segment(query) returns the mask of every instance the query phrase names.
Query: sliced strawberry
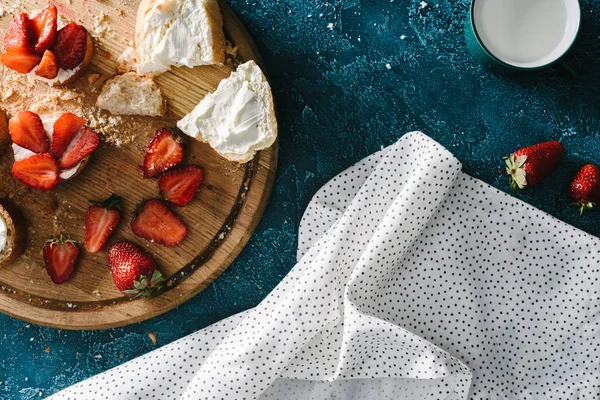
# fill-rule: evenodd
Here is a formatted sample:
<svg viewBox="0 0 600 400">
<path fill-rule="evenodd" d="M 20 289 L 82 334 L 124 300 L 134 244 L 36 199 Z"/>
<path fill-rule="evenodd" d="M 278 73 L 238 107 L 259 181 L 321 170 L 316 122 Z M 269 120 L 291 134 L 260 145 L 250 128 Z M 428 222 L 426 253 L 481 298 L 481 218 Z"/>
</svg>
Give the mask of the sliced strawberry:
<svg viewBox="0 0 600 400">
<path fill-rule="evenodd" d="M 143 164 L 144 178 L 150 178 L 158 176 L 163 172 L 174 167 L 182 161 L 184 153 L 183 146 L 179 137 L 175 137 L 171 131 L 163 128 L 157 131 L 157 132 L 147 148 Z"/>
<path fill-rule="evenodd" d="M 60 169 L 68 169 L 75 166 L 84 159 L 91 155 L 95 151 L 98 146 L 100 141 L 98 135 L 93 131 L 87 128 L 82 128 L 68 146 L 60 160 Z"/>
<path fill-rule="evenodd" d="M 48 140 L 41 118 L 36 114 L 30 111 L 24 111 L 20 112 L 9 120 L 9 133 L 14 143 L 31 151 L 37 153 L 44 153 L 48 152 L 50 146 L 49 145 Z"/>
<path fill-rule="evenodd" d="M 44 53 L 44 51 L 50 48 L 54 45 L 56 39 L 58 14 L 57 9 L 54 5 L 48 5 L 33 17 L 31 19 L 32 24 L 37 40 L 34 47 L 34 50 L 39 53 Z"/>
<path fill-rule="evenodd" d="M 52 281 L 56 284 L 62 283 L 69 279 L 73 272 L 79 258 L 80 251 L 76 241 L 65 239 L 62 235 L 58 238 L 53 238 L 49 239 L 43 249 L 43 255 L 46 269 Z"/>
<path fill-rule="evenodd" d="M 170 246 L 177 244 L 183 240 L 187 234 L 187 228 L 169 209 L 162 201 L 155 199 L 149 199 L 137 207 L 134 218 L 131 223 L 131 228 L 136 235 L 151 241 Z"/>
<path fill-rule="evenodd" d="M 184 206 L 191 201 L 203 179 L 203 171 L 199 166 L 189 165 L 191 166 L 182 167 L 166 172 L 159 178 L 158 183 L 161 192 L 166 200 L 178 206 Z"/>
<path fill-rule="evenodd" d="M 152 257 L 138 246 L 129 242 L 119 242 L 112 245 L 109 249 L 108 255 L 112 276 L 117 289 L 128 296 L 133 297 L 143 297 L 150 296 L 162 287 L 162 284 L 165 280 L 162 275 L 157 269 L 156 263 Z"/>
<path fill-rule="evenodd" d="M 0 61 L 7 67 L 21 73 L 28 73 L 37 65 L 38 65 L 42 57 L 31 49 L 25 48 L 13 48 L 8 50 L 0 57 Z"/>
<path fill-rule="evenodd" d="M 52 155 L 48 153 L 37 154 L 14 163 L 12 169 L 12 173 L 15 178 L 31 188 L 43 190 L 51 190 L 59 181 L 59 167 L 57 162 Z"/>
<path fill-rule="evenodd" d="M 80 65 L 84 59 L 87 45 L 87 30 L 82 26 L 73 22 L 60 29 L 56 36 L 56 43 L 53 48 L 59 67 L 66 69 L 73 69 Z"/>
<path fill-rule="evenodd" d="M 43 55 L 38 67 L 35 72 L 36 75 L 42 77 L 49 79 L 54 79 L 58 74 L 59 68 L 57 64 L 55 56 L 53 52 L 49 50 L 46 50 Z"/>
<path fill-rule="evenodd" d="M 72 113 L 65 113 L 56 120 L 53 126 L 53 134 L 51 144 L 51 152 L 56 158 L 60 158 L 81 128 L 83 128 L 86 123 L 85 119 L 79 117 Z"/>
<path fill-rule="evenodd" d="M 92 205 L 88 209 L 85 219 L 85 228 L 86 232 L 85 239 L 85 247 L 89 253 L 97 253 L 105 244 L 116 228 L 120 220 L 120 213 L 122 206 L 122 197 L 112 194 L 109 198 L 101 202 L 91 201 Z"/>
<path fill-rule="evenodd" d="M 6 50 L 18 48 L 31 48 L 33 45 L 35 40 L 35 36 L 30 18 L 26 13 L 20 13 L 12 22 L 4 36 L 4 49 Z"/>
</svg>

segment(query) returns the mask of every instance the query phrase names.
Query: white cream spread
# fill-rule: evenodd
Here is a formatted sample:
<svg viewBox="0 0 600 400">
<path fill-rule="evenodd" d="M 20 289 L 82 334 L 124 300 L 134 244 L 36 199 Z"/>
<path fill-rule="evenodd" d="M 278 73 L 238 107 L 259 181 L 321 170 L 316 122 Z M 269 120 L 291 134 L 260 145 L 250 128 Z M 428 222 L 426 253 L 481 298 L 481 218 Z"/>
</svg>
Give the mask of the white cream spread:
<svg viewBox="0 0 600 400">
<path fill-rule="evenodd" d="M 148 74 L 158 74 L 169 70 L 171 66 L 183 66 L 192 67 L 200 65 L 214 64 L 212 49 L 213 36 L 205 9 L 205 4 L 215 0 L 157 0 L 147 12 L 145 17 L 143 26 L 136 39 L 138 58 L 138 71 L 139 75 Z"/>
<path fill-rule="evenodd" d="M 52 79 L 48 79 L 37 75 L 35 73 L 39 66 L 34 67 L 34 69 L 30 71 L 27 75 L 29 82 L 33 83 L 37 80 L 45 83 L 51 86 L 58 84 L 62 84 L 68 80 L 80 70 L 82 64 L 73 69 L 69 69 L 67 70 L 60 68 L 56 77 Z"/>
<path fill-rule="evenodd" d="M 12 145 L 14 156 L 14 161 L 16 162 L 30 157 L 37 154 L 14 143 Z M 44 129 L 48 138 L 49 143 L 51 143 L 53 134 L 53 130 L 54 122 L 59 118 L 53 118 L 51 119 L 43 120 Z M 77 165 L 69 169 L 61 170 L 59 175 L 61 179 L 66 180 L 70 178 L 77 172 L 80 167 L 81 163 L 78 163 Z M 80 133 L 77 134 L 73 140 L 76 140 L 79 135 L 80 138 Z"/>
<path fill-rule="evenodd" d="M 250 61 L 242 65 L 226 79 L 222 80 L 214 93 L 207 94 L 191 113 L 184 117 L 177 125 L 184 132 L 190 136 L 207 142 L 216 150 L 222 154 L 229 155 L 243 155 L 251 151 L 261 150 L 271 145 L 277 136 L 272 127 L 273 121 L 268 121 L 272 112 L 273 105 L 271 101 L 270 88 L 261 70 L 254 62 Z"/>
<path fill-rule="evenodd" d="M 6 222 L 0 215 L 0 253 L 4 251 L 6 247 L 7 243 L 7 241 L 8 231 Z"/>
</svg>

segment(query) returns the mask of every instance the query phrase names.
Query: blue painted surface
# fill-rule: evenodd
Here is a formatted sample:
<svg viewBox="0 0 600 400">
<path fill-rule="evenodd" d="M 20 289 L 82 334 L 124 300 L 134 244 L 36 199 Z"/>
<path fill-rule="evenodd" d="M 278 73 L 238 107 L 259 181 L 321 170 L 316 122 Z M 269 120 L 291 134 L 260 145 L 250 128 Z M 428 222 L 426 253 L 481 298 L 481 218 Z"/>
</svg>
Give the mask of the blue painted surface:
<svg viewBox="0 0 600 400">
<path fill-rule="evenodd" d="M 550 71 L 509 78 L 499 77 L 481 69 L 464 50 L 463 25 L 468 7 L 467 0 L 428 0 L 425 8 L 416 0 L 350 0 L 346 1 L 300 0 L 235 0 L 230 3 L 255 38 L 266 61 L 277 103 L 281 142 L 280 162 L 272 198 L 260 225 L 247 247 L 229 270 L 208 289 L 184 305 L 160 317 L 125 328 L 90 332 L 68 332 L 31 325 L 0 315 L 0 399 L 28 399 L 44 397 L 78 381 L 136 357 L 155 348 L 146 334 L 156 332 L 160 346 L 258 303 L 280 281 L 295 263 L 296 232 L 302 213 L 315 191 L 335 174 L 411 130 L 422 130 L 451 150 L 463 163 L 465 171 L 507 192 L 506 177 L 498 174 L 502 157 L 518 147 L 554 138 L 563 141 L 568 153 L 556 173 L 538 188 L 518 194 L 520 198 L 563 220 L 596 235 L 600 235 L 600 210 L 580 217 L 565 195 L 570 178 L 584 162 L 600 163 L 599 104 L 600 90 L 599 25 L 600 2 L 583 1 L 583 26 L 574 51 L 583 61 L 582 75 L 574 80 L 562 78 Z"/>
</svg>

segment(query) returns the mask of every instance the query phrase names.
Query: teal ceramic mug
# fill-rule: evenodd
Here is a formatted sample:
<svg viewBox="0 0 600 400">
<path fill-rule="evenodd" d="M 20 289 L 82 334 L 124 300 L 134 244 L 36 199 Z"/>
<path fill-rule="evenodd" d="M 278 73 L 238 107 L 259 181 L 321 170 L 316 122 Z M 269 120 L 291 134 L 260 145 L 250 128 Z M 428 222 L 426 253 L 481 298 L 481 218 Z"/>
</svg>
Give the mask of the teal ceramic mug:
<svg viewBox="0 0 600 400">
<path fill-rule="evenodd" d="M 472 0 L 470 11 L 465 24 L 465 36 L 468 52 L 483 66 L 497 72 L 512 72 L 536 70 L 550 66 L 555 66 L 575 75 L 581 66 L 575 57 L 567 54 L 578 34 L 581 20 L 581 10 L 577 0 Z"/>
</svg>

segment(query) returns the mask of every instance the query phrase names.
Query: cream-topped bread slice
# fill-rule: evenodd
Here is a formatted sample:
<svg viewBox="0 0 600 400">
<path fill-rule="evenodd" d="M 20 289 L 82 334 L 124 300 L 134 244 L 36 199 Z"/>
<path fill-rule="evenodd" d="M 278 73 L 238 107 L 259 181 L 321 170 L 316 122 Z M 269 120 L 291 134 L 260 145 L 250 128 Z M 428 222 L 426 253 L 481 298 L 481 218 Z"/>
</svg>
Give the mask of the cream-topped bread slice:
<svg viewBox="0 0 600 400">
<path fill-rule="evenodd" d="M 177 67 L 182 66 L 192 67 L 197 66 L 223 63 L 225 59 L 225 41 L 222 16 L 218 5 L 217 0 L 142 0 L 138 9 L 135 40 L 137 53 L 137 70 L 140 75 L 149 74 L 159 74 L 169 70 L 173 66 Z"/>
<path fill-rule="evenodd" d="M 184 133 L 201 141 L 208 143 L 221 155 L 230 160 L 242 163 L 250 161 L 254 156 L 256 152 L 269 147 L 274 143 L 277 137 L 277 125 L 274 108 L 274 104 L 270 86 L 259 66 L 253 61 L 249 61 L 239 66 L 228 78 L 220 82 L 216 91 L 205 96 L 192 112 L 179 121 L 177 125 Z"/>
<path fill-rule="evenodd" d="M 119 115 L 158 116 L 164 116 L 166 109 L 166 102 L 158 85 L 154 82 L 152 78 L 145 76 L 141 76 L 134 72 L 129 72 L 124 74 L 115 76 L 105 82 L 97 99 L 97 107 L 110 111 L 112 114 Z"/>
</svg>

